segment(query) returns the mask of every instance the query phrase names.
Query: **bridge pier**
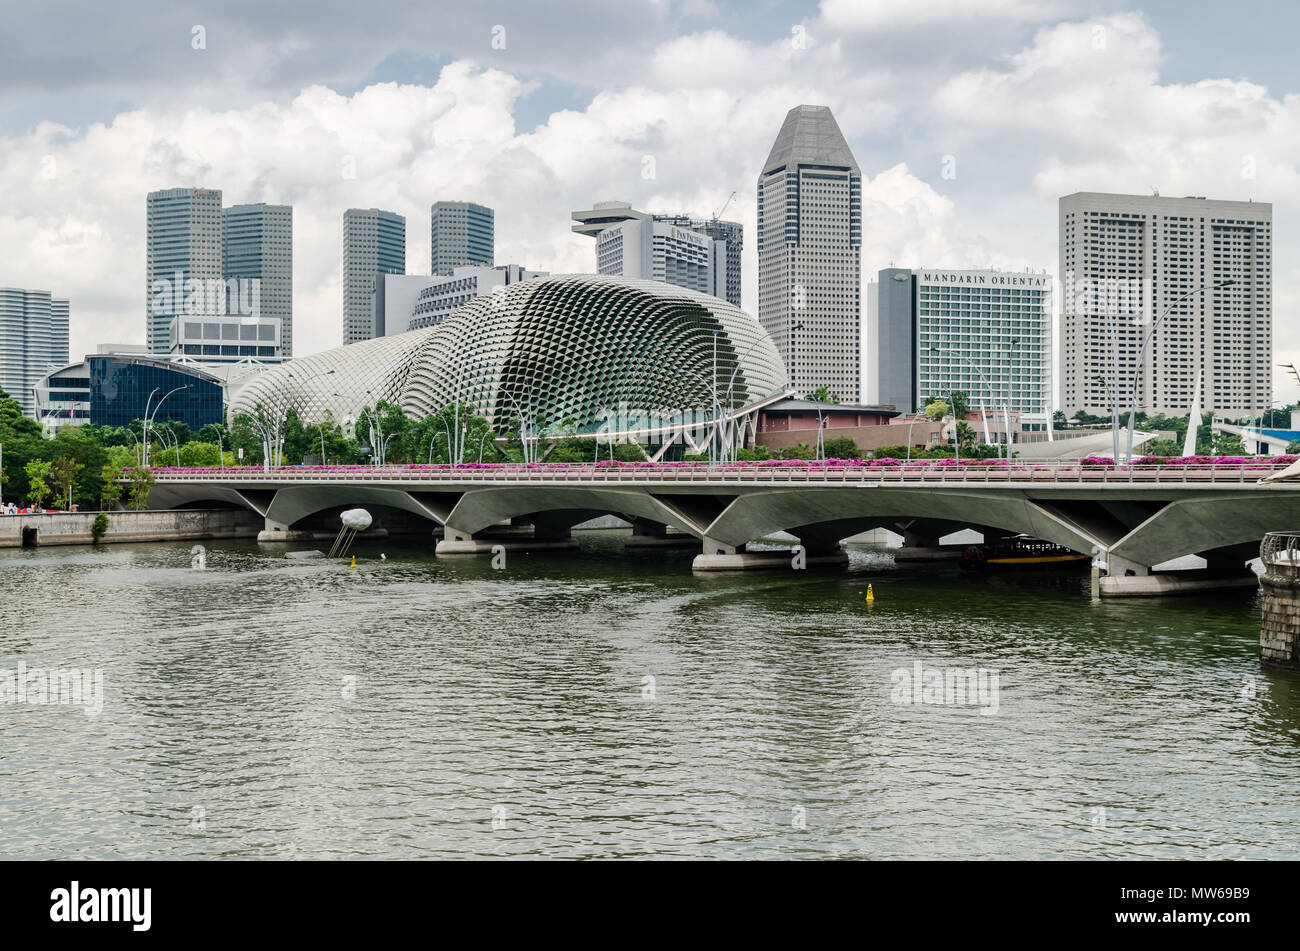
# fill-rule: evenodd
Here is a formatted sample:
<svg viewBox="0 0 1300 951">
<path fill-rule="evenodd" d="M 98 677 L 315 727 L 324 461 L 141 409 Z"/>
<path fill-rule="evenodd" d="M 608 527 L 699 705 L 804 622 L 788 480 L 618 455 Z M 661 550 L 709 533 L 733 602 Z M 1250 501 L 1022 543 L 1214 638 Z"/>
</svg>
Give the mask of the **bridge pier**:
<svg viewBox="0 0 1300 951">
<path fill-rule="evenodd" d="M 498 545 L 507 552 L 522 551 L 558 551 L 575 550 L 579 547 L 568 526 L 535 524 L 531 533 L 518 529 L 527 527 L 514 525 L 503 531 L 488 529 L 478 533 L 471 533 L 448 524 L 443 527 L 443 535 L 435 547 L 435 555 L 490 555 Z"/>
<path fill-rule="evenodd" d="M 797 563 L 803 567 L 844 566 L 848 564 L 848 555 L 837 542 L 829 547 L 815 541 L 811 546 L 800 545 L 803 549 L 802 557 L 792 549 L 749 551 L 747 545 L 731 546 L 706 536 L 703 540 L 703 550 L 692 562 L 692 571 L 723 571 L 769 569 L 794 569 Z"/>
<path fill-rule="evenodd" d="M 666 524 L 640 518 L 633 518 L 633 533 L 626 540 L 623 546 L 627 549 L 676 547 L 693 546 L 699 544 L 699 539 L 692 535 L 684 533 L 668 533 Z"/>
</svg>

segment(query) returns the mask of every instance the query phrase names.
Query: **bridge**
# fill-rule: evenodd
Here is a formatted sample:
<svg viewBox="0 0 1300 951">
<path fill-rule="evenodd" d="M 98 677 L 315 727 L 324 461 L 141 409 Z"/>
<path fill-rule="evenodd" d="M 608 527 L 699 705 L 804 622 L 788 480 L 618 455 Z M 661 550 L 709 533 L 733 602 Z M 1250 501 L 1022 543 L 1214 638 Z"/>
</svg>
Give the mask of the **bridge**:
<svg viewBox="0 0 1300 951">
<path fill-rule="evenodd" d="M 369 467 L 175 470 L 156 469 L 150 508 L 176 508 L 231 504 L 251 509 L 266 521 L 262 539 L 292 539 L 296 526 L 321 513 L 359 505 L 399 510 L 425 521 L 438 536 L 438 554 L 486 553 L 496 546 L 542 548 L 572 546 L 572 526 L 611 513 L 634 524 L 630 546 L 689 542 L 701 546 L 693 567 L 701 570 L 762 567 L 773 555 L 747 550 L 755 541 L 783 531 L 800 539 L 810 563 L 843 561 L 841 540 L 876 527 L 899 532 L 908 546 L 937 546 L 941 537 L 968 528 L 993 537 L 1025 533 L 1096 557 L 1111 577 L 1147 576 L 1154 566 L 1187 554 L 1206 558 L 1209 568 L 1240 572 L 1266 533 L 1300 523 L 1300 481 L 1291 481 L 1292 472 L 1261 463 L 1227 466 L 946 465 L 896 466 L 646 466 Z"/>
</svg>

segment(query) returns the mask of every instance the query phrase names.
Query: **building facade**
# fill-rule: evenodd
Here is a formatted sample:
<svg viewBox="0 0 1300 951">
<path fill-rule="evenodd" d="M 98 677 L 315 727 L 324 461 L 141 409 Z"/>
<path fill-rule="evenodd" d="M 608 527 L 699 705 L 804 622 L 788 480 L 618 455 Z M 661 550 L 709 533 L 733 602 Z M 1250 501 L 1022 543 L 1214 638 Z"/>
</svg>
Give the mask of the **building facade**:
<svg viewBox="0 0 1300 951">
<path fill-rule="evenodd" d="M 758 179 L 758 265 L 759 321 L 774 339 L 787 365 L 793 387 L 803 396 L 823 385 L 842 401 L 856 403 L 860 400 L 861 309 L 861 177 L 858 165 L 828 107 L 801 105 L 789 111 Z"/>
<path fill-rule="evenodd" d="M 1272 205 L 1267 203 L 1080 192 L 1059 199 L 1060 278 L 1062 285 L 1060 406 L 1068 417 L 1079 411 L 1106 417 L 1118 398 L 1121 413 L 1127 412 L 1137 370 L 1136 403 L 1139 411 L 1175 415 L 1189 412 L 1199 384 L 1202 410 L 1241 417 L 1257 413 L 1271 402 L 1272 342 Z M 1173 306 L 1155 331 L 1139 370 L 1138 355 L 1154 321 Z M 1199 292 L 1230 280 L 1234 285 Z"/>
<path fill-rule="evenodd" d="M 25 415 L 36 416 L 34 387 L 51 366 L 68 362 L 69 346 L 69 303 L 67 299 L 53 297 L 48 291 L 13 288 L 0 288 L 0 388 L 20 404 Z"/>
<path fill-rule="evenodd" d="M 146 354 L 95 354 L 85 359 L 90 411 L 89 420 L 96 425 L 125 426 L 149 413 L 156 422 L 181 421 L 194 430 L 223 420 L 223 386 L 221 380 L 201 367 L 177 362 Z"/>
<path fill-rule="evenodd" d="M 171 188 L 147 193 L 146 204 L 146 344 L 151 353 L 167 353 L 171 320 L 182 313 L 218 314 L 223 312 L 219 289 L 223 280 L 222 192 L 216 189 L 194 188 Z"/>
<path fill-rule="evenodd" d="M 592 209 L 571 212 L 573 232 L 596 238 L 596 273 L 635 279 L 658 280 L 722 298 L 735 306 L 740 306 L 742 227 L 738 222 L 696 219 L 685 215 L 648 214 L 634 209 L 626 202 L 607 201 L 596 203 Z"/>
<path fill-rule="evenodd" d="M 292 353 L 293 285 L 293 241 L 292 206 L 259 204 L 229 206 L 223 210 L 223 272 L 224 278 L 258 282 L 256 298 L 256 313 L 243 314 L 244 307 L 231 307 L 228 301 L 226 312 L 275 320 L 279 326 L 277 337 L 281 353 L 275 356 L 291 357 Z"/>
<path fill-rule="evenodd" d="M 496 291 L 519 281 L 546 275 L 547 272 L 531 271 L 519 265 L 502 265 L 490 267 L 457 267 L 450 277 L 401 275 L 385 275 L 376 284 L 374 303 L 376 336 L 391 335 L 436 325 L 456 309 L 475 297 Z"/>
<path fill-rule="evenodd" d="M 254 360 L 266 363 L 278 363 L 285 359 L 280 339 L 282 321 L 269 317 L 246 317 L 235 315 L 227 315 L 222 317 L 186 316 L 175 318 L 171 328 L 169 355 L 206 363 L 237 362 L 243 360 Z"/>
<path fill-rule="evenodd" d="M 867 356 L 866 386 L 869 402 L 891 404 L 908 413 L 932 396 L 946 399 L 954 391 L 966 392 L 970 409 L 1005 407 L 1013 413 L 1032 414 L 1044 423 L 1051 410 L 1051 352 L 1052 278 L 1045 273 L 927 268 L 910 269 L 884 268 L 868 287 Z"/>
<path fill-rule="evenodd" d="M 348 344 L 374 337 L 373 297 L 378 276 L 385 274 L 404 274 L 406 265 L 405 217 L 376 208 L 366 209 L 349 209 L 344 213 L 343 256 L 343 343 Z"/>
<path fill-rule="evenodd" d="M 455 268 L 467 266 L 491 266 L 494 262 L 494 212 L 491 208 L 471 202 L 439 201 L 431 206 L 431 274 L 435 276 L 451 276 Z"/>
</svg>

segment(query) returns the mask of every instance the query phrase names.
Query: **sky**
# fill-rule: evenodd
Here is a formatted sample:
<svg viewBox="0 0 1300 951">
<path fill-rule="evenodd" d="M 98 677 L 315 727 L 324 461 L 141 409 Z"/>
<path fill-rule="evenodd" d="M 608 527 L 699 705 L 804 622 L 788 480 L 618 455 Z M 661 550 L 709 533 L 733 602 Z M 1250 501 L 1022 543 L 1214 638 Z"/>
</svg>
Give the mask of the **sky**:
<svg viewBox="0 0 1300 951">
<path fill-rule="evenodd" d="M 436 200 L 473 200 L 496 209 L 496 261 L 556 272 L 594 270 L 594 242 L 570 232 L 570 211 L 613 198 L 646 210 L 711 215 L 731 199 L 725 215 L 746 224 L 743 303 L 756 312 L 756 176 L 788 109 L 801 103 L 830 105 L 863 170 L 864 282 L 885 266 L 1057 270 L 1057 198 L 1078 190 L 1266 201 L 1274 203 L 1274 362 L 1300 361 L 1297 321 L 1300 237 L 1290 225 L 1300 207 L 1300 77 L 1290 47 L 1300 25 L 1300 4 L 1066 0 L 833 0 L 798 3 L 716 0 L 566 0 L 474 3 L 317 1 L 278 8 L 253 0 L 21 4 L 0 0 L 6 31 L 0 38 L 0 285 L 45 289 L 71 299 L 73 359 L 104 343 L 143 343 L 145 326 L 145 195 L 153 189 L 187 186 L 220 188 L 226 205 L 263 201 L 294 206 L 294 334 L 296 356 L 340 345 L 342 217 L 348 207 L 381 207 L 407 216 L 407 273 L 429 273 L 429 206 Z M 1295 381 L 1275 370 L 1275 399 L 1299 398 Z"/>
</svg>

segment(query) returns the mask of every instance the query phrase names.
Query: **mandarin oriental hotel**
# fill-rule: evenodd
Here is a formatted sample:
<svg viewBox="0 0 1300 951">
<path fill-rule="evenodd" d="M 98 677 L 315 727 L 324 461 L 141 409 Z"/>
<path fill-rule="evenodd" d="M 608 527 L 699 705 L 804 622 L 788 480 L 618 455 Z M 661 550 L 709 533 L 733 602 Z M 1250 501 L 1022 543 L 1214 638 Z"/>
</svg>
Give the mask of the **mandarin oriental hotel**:
<svg viewBox="0 0 1300 951">
<path fill-rule="evenodd" d="M 1043 416 L 1050 411 L 1052 278 L 1045 273 L 982 270 L 896 269 L 883 270 L 869 292 L 867 385 L 872 402 L 890 403 L 905 411 L 921 406 L 931 395 L 946 399 L 952 391 L 966 391 L 970 410 L 979 410 L 982 400 L 988 409 L 1005 404 L 1013 412 Z"/>
</svg>

